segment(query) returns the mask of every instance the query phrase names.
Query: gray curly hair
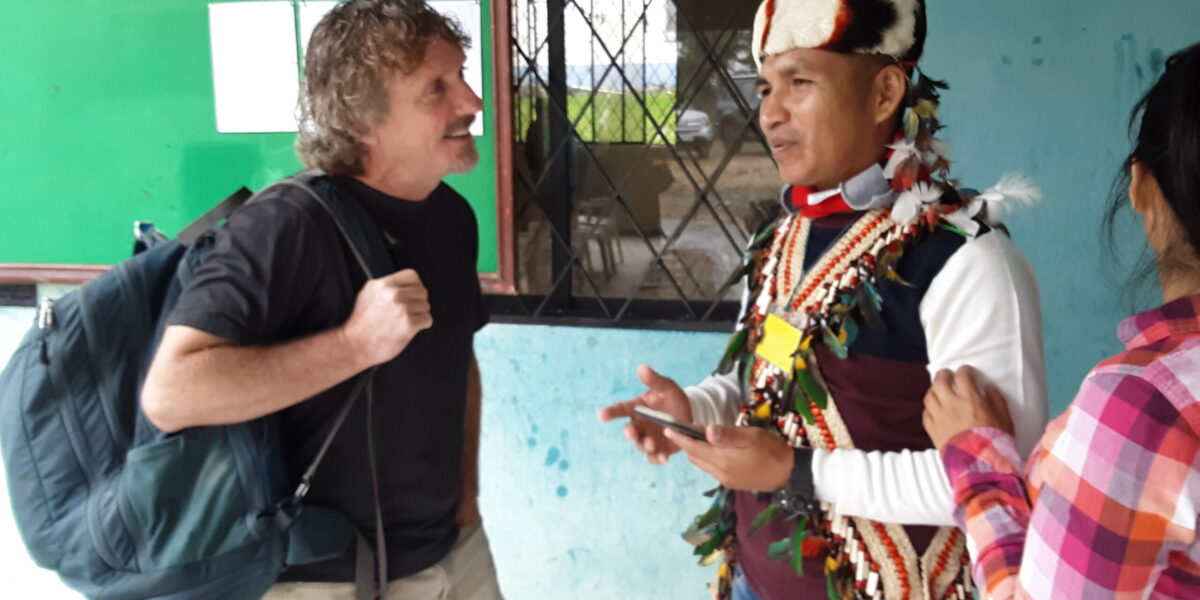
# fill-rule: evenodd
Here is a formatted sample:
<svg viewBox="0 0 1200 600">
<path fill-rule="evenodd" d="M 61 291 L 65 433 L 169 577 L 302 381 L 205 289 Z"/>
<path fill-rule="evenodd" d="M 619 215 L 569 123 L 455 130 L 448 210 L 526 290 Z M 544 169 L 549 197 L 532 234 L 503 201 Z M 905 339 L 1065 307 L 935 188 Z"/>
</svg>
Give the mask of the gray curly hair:
<svg viewBox="0 0 1200 600">
<path fill-rule="evenodd" d="M 423 0 L 353 0 L 334 7 L 314 29 L 306 52 L 304 77 L 300 101 L 301 115 L 296 147 L 297 156 L 309 168 L 322 169 L 330 175 L 361 175 L 367 150 L 362 140 L 373 128 L 388 117 L 388 80 L 396 71 L 407 75 L 418 68 L 431 41 L 439 38 L 465 48 L 471 43 L 458 25 L 432 9 Z"/>
</svg>

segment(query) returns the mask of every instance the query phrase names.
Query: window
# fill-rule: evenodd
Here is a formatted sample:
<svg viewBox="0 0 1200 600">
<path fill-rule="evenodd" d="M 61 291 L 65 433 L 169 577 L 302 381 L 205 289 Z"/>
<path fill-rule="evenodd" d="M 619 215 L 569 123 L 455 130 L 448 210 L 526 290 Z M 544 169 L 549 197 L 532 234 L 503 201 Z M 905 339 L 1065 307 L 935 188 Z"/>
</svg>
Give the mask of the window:
<svg viewBox="0 0 1200 600">
<path fill-rule="evenodd" d="M 509 6 L 511 30 L 511 160 L 516 296 L 491 296 L 492 307 L 501 320 L 568 320 L 599 325 L 727 329 L 736 316 L 741 287 L 724 285 L 742 262 L 743 250 L 761 223 L 777 214 L 780 185 L 775 167 L 757 125 L 756 73 L 750 50 L 753 9 L 719 0 L 513 0 Z"/>
</svg>

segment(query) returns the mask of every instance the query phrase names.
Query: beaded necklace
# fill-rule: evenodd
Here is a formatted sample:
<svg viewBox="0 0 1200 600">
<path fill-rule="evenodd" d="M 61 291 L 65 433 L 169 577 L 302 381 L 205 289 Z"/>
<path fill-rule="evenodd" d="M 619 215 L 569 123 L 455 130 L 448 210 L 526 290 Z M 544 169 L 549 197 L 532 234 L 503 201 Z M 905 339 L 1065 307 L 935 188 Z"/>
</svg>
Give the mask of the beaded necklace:
<svg viewBox="0 0 1200 600">
<path fill-rule="evenodd" d="M 761 257 L 744 323 L 750 334 L 742 338 L 748 394 L 737 419 L 738 426 L 764 426 L 777 432 L 793 447 L 810 446 L 829 450 L 855 447 L 850 435 L 820 378 L 810 346 L 814 337 L 836 337 L 845 348 L 854 342 L 846 333 L 849 315 L 864 295 L 855 292 L 884 278 L 898 278 L 893 267 L 906 248 L 917 242 L 932 222 L 905 225 L 892 222 L 886 210 L 873 210 L 862 214 L 802 277 L 803 265 L 813 222 L 797 215 L 782 217 Z M 949 528 L 940 531 L 922 557 L 917 554 L 902 526 L 835 514 L 833 506 L 824 505 L 818 513 L 801 516 L 789 538 L 781 541 L 797 555 L 815 556 L 824 547 L 827 590 L 831 598 L 879 599 L 885 598 L 920 599 L 970 598 L 969 560 L 962 537 Z M 781 316 L 803 333 L 792 374 L 752 352 L 763 335 L 763 325 L 768 315 Z M 720 517 L 729 514 L 729 494 L 721 493 L 707 520 L 699 519 L 696 525 L 712 534 L 698 551 L 706 562 L 727 558 L 725 550 L 732 541 L 732 526 L 720 527 Z M 728 564 L 719 569 L 715 590 L 719 598 L 729 591 Z M 763 523 L 779 516 L 770 508 L 754 521 Z"/>
</svg>

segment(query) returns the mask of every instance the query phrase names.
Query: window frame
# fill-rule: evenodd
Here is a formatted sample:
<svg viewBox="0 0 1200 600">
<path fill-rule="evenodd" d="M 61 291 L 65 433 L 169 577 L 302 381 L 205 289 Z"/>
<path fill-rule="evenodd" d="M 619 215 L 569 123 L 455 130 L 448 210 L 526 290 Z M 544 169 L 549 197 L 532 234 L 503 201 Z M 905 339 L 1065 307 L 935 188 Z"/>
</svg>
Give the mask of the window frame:
<svg viewBox="0 0 1200 600">
<path fill-rule="evenodd" d="M 494 105 L 496 123 L 497 207 L 499 218 L 499 273 L 480 275 L 493 322 L 504 323 L 664 330 L 729 331 L 740 313 L 740 302 L 720 299 L 703 303 L 688 299 L 662 300 L 576 296 L 567 285 L 566 295 L 553 284 L 549 295 L 558 294 L 559 298 L 547 301 L 547 296 L 523 295 L 518 289 L 518 240 L 515 229 L 516 221 L 514 143 L 516 139 L 514 109 L 513 0 L 492 0 L 494 88 Z M 700 42 L 723 85 L 736 87 L 730 73 L 716 64 L 711 55 L 713 48 L 702 38 Z M 547 10 L 552 11 L 551 4 L 569 5 L 573 0 L 546 0 Z M 755 128 L 751 119 L 742 131 L 743 135 Z M 743 111 L 749 110 L 742 98 L 736 100 Z M 682 9 L 678 0 L 665 0 L 673 3 L 678 11 Z M 564 38 L 566 29 L 559 24 Z"/>
</svg>

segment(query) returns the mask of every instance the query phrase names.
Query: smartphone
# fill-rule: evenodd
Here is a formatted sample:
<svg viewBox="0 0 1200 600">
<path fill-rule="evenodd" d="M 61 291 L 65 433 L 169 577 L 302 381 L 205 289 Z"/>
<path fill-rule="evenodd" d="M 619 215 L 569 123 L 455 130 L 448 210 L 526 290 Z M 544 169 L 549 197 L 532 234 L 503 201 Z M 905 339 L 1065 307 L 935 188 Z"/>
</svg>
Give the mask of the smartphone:
<svg viewBox="0 0 1200 600">
<path fill-rule="evenodd" d="M 706 435 L 704 430 L 678 420 L 669 414 L 643 406 L 637 406 L 633 409 L 636 415 L 661 425 L 675 430 L 694 439 L 702 441 L 706 441 Z"/>
</svg>

